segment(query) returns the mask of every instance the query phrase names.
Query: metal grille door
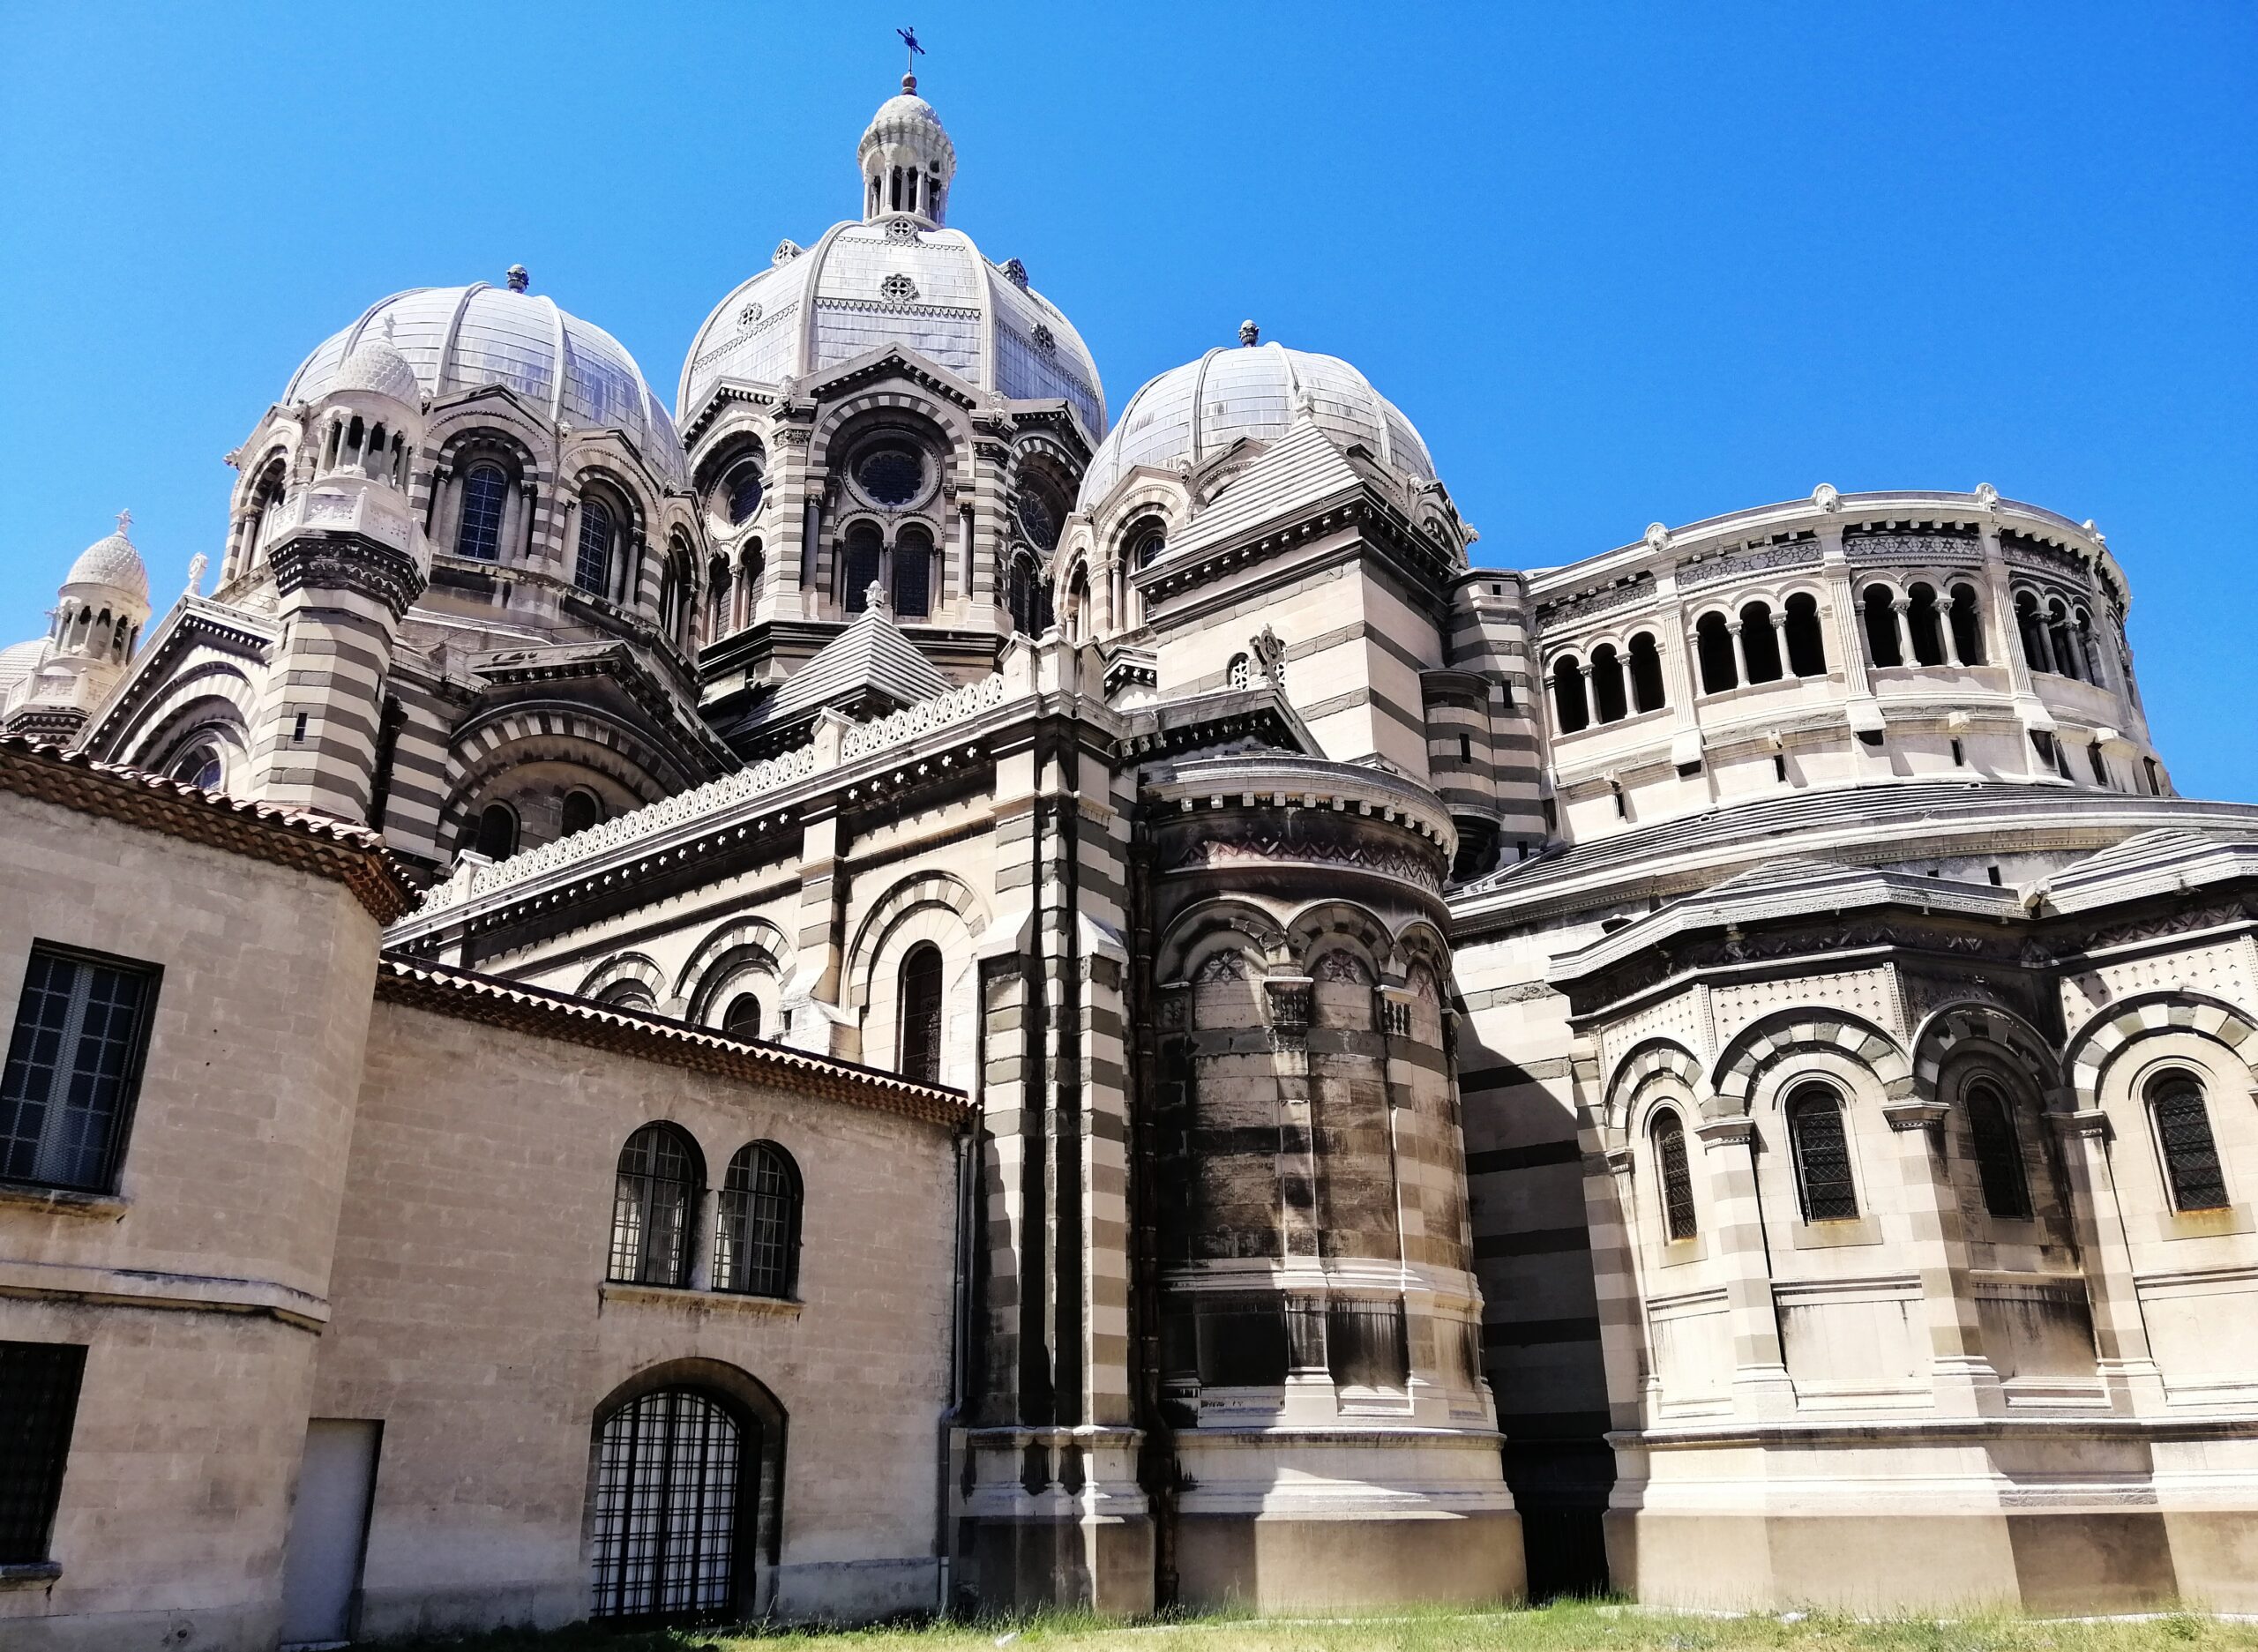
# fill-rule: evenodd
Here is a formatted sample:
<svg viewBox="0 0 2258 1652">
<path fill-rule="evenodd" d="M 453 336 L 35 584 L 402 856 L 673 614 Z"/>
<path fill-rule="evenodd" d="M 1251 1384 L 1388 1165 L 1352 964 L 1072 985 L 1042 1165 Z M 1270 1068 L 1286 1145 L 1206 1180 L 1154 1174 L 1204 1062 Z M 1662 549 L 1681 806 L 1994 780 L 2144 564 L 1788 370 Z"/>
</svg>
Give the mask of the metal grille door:
<svg viewBox="0 0 2258 1652">
<path fill-rule="evenodd" d="M 726 1613 L 735 1603 L 741 1494 L 747 1460 L 757 1461 L 757 1446 L 749 1453 L 736 1422 L 713 1401 L 688 1390 L 667 1390 L 643 1396 L 616 1413 L 602 1427 L 599 1445 L 593 1574 L 595 1617 L 647 1618 Z"/>
</svg>

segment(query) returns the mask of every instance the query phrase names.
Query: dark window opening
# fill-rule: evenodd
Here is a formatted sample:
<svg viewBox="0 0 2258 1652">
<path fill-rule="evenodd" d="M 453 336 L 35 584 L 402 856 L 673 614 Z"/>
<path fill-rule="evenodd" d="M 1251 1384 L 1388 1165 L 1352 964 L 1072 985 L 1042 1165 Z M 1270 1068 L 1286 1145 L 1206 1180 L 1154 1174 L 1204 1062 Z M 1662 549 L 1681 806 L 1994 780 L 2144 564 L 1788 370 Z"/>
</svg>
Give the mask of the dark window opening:
<svg viewBox="0 0 2258 1652">
<path fill-rule="evenodd" d="M 1696 626 L 1696 649 L 1703 692 L 1711 694 L 1731 691 L 1738 685 L 1738 674 L 1731 635 L 1723 615 L 1714 612 L 1701 616 Z"/>
<path fill-rule="evenodd" d="M 575 570 L 575 583 L 582 591 L 602 596 L 609 595 L 613 520 L 611 511 L 599 499 L 588 498 L 582 503 Z"/>
<path fill-rule="evenodd" d="M 1622 720 L 1629 714 L 1622 662 L 1612 645 L 1601 645 L 1591 655 L 1589 678 L 1594 713 L 1597 721 L 1604 724 Z"/>
<path fill-rule="evenodd" d="M 900 1070 L 903 1077 L 918 1083 L 938 1084 L 943 1024 L 943 961 L 938 946 L 923 942 L 911 949 L 901 965 L 900 980 L 901 1050 Z"/>
<path fill-rule="evenodd" d="M 1671 1242 L 1696 1237 L 1698 1224 L 1683 1125 L 1675 1112 L 1664 1111 L 1657 1118 L 1651 1131 L 1667 1237 Z"/>
<path fill-rule="evenodd" d="M 0 1089 L 0 1180 L 91 1192 L 108 1192 L 115 1185 L 126 1125 L 139 1082 L 156 991 L 157 972 L 152 968 L 34 945 L 29 958 Z"/>
<path fill-rule="evenodd" d="M 1777 751 L 1773 754 L 1773 761 L 1776 781 L 1784 784 L 1789 779 L 1787 761 L 1783 751 Z"/>
<path fill-rule="evenodd" d="M 2223 1208 L 2230 1202 L 2203 1090 L 2192 1076 L 2180 1072 L 2163 1075 L 2150 1086 L 2151 1104 L 2173 1207 L 2183 1213 Z"/>
<path fill-rule="evenodd" d="M 1955 766 L 1965 766 L 1964 747 L 1962 739 L 1956 736 L 1950 739 L 1950 750 L 1952 761 Z"/>
<path fill-rule="evenodd" d="M 2096 784 L 2105 787 L 2109 785 L 2109 777 L 2101 747 L 2097 742 L 2087 748 L 2092 776 Z"/>
<path fill-rule="evenodd" d="M 1631 638 L 1628 654 L 1634 709 L 1641 714 L 1663 708 L 1664 702 L 1664 674 L 1658 649 L 1653 636 L 1641 632 Z"/>
<path fill-rule="evenodd" d="M 1585 681 L 1580 662 L 1571 654 L 1556 661 L 1553 669 L 1553 691 L 1558 732 L 1567 734 L 1578 732 L 1589 726 L 1590 721 Z"/>
<path fill-rule="evenodd" d="M 591 828 L 602 821 L 602 812 L 600 802 L 593 794 L 584 790 L 575 790 L 567 794 L 564 800 L 562 811 L 562 835 L 569 836 Z"/>
<path fill-rule="evenodd" d="M 1871 662 L 1877 667 L 1895 667 L 1903 664 L 1897 621 L 1892 594 L 1887 587 L 1877 585 L 1867 587 L 1864 594 L 1862 609 Z"/>
<path fill-rule="evenodd" d="M 731 1037 L 751 1040 L 759 1039 L 761 1034 L 762 1011 L 758 997 L 744 992 L 733 998 L 725 1011 L 722 1022 L 722 1031 Z"/>
<path fill-rule="evenodd" d="M 714 1282 L 719 1290 L 789 1298 L 796 1289 L 803 1193 L 800 1176 L 789 1155 L 772 1142 L 757 1142 L 742 1148 L 730 1161 L 717 1207 Z"/>
<path fill-rule="evenodd" d="M 1975 666 L 1985 663 L 1980 617 L 1976 593 L 1972 587 L 1963 585 L 1953 588 L 1949 620 L 1955 648 L 1963 666 Z"/>
<path fill-rule="evenodd" d="M 1780 680 L 1783 671 L 1779 637 L 1773 624 L 1769 605 L 1760 602 L 1745 605 L 1740 614 L 1742 651 L 1746 662 L 1748 682 L 1753 684 Z"/>
<path fill-rule="evenodd" d="M 53 1523 L 68 1458 L 86 1351 L 83 1345 L 0 1341 L 0 1566 L 37 1565 L 49 1560 Z"/>
<path fill-rule="evenodd" d="M 759 466 L 754 461 L 745 460 L 730 472 L 724 484 L 727 518 L 732 526 L 741 525 L 750 520 L 758 510 L 764 496 L 765 482 Z"/>
<path fill-rule="evenodd" d="M 477 853 L 497 861 L 508 858 L 517 848 L 519 827 L 516 813 L 506 804 L 497 803 L 489 805 L 481 811 L 475 838 L 474 848 Z"/>
<path fill-rule="evenodd" d="M 694 1148 L 678 1131 L 660 1124 L 640 1127 L 628 1139 L 618 1159 L 608 1278 L 612 1282 L 679 1288 L 688 1284 L 692 1217 L 697 1207 L 700 1178 Z"/>
<path fill-rule="evenodd" d="M 2157 765 L 2152 758 L 2143 758 L 2143 768 L 2150 795 L 2156 796 L 2162 795 Z"/>
<path fill-rule="evenodd" d="M 1284 1384 L 1288 1363 L 1287 1333 L 1282 1302 L 1275 1297 L 1201 1297 L 1196 1309 L 1196 1362 L 1199 1379 L 1203 1387 L 1275 1387 Z"/>
<path fill-rule="evenodd" d="M 1472 759 L 1472 752 L 1470 737 L 1462 733 L 1458 737 L 1459 760 L 1462 763 L 1470 763 Z"/>
<path fill-rule="evenodd" d="M 1985 1209 L 1993 1218 L 2029 1219 L 2032 1206 L 2019 1140 L 2008 1100 L 2000 1091 L 1988 1084 L 1971 1085 L 1966 1095 L 1966 1107 Z"/>
<path fill-rule="evenodd" d="M 1936 667 L 1946 663 L 1943 631 L 1936 591 L 1927 584 L 1916 584 L 1910 590 L 1906 617 L 1915 662 L 1925 667 Z"/>
<path fill-rule="evenodd" d="M 845 612 L 859 615 L 868 607 L 870 587 L 879 580 L 882 545 L 880 534 L 875 526 L 867 522 L 853 525 L 846 537 L 841 597 Z"/>
<path fill-rule="evenodd" d="M 1806 1085 L 1791 1098 L 1787 1110 L 1788 1126 L 1804 1217 L 1806 1222 L 1855 1219 L 1859 1215 L 1840 1098 L 1833 1089 L 1824 1085 Z"/>
<path fill-rule="evenodd" d="M 931 605 L 933 551 L 931 541 L 920 531 L 907 528 L 896 542 L 893 557 L 893 604 L 897 614 L 907 618 L 928 617 Z"/>
</svg>

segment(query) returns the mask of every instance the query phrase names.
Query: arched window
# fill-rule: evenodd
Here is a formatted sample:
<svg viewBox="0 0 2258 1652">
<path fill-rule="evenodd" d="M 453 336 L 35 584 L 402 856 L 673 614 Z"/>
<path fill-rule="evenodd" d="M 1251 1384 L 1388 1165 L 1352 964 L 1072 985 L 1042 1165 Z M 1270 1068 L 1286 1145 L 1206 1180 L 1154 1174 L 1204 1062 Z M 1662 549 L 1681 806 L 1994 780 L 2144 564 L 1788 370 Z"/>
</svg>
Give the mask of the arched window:
<svg viewBox="0 0 2258 1652">
<path fill-rule="evenodd" d="M 2081 665 L 2081 674 L 2084 680 L 2098 684 L 2104 681 L 2090 614 L 2081 607 L 2073 613 L 2071 638 Z"/>
<path fill-rule="evenodd" d="M 714 1280 L 717 1290 L 789 1298 L 796 1289 L 801 1222 L 802 1186 L 798 1171 L 789 1155 L 772 1142 L 755 1142 L 739 1150 L 730 1162 L 717 1206 Z"/>
<path fill-rule="evenodd" d="M 1807 593 L 1798 593 L 1786 598 L 1784 635 L 1789 671 L 1799 678 L 1824 676 L 1827 669 L 1823 632 L 1818 617 L 1816 599 Z"/>
<path fill-rule="evenodd" d="M 1981 620 L 1977 594 L 1972 587 L 1963 584 L 1953 588 L 1948 617 L 1955 652 L 1963 666 L 1974 666 L 1985 663 Z"/>
<path fill-rule="evenodd" d="M 591 792 L 577 789 L 566 794 L 562 805 L 562 835 L 569 836 L 588 829 L 600 823 L 602 818 L 601 801 Z"/>
<path fill-rule="evenodd" d="M 1740 610 L 1742 651 L 1746 661 L 1748 682 L 1753 684 L 1778 681 L 1783 676 L 1778 637 L 1768 603 L 1752 601 Z"/>
<path fill-rule="evenodd" d="M 904 527 L 896 540 L 893 555 L 893 604 L 897 615 L 905 618 L 925 618 L 931 614 L 934 549 L 931 536 L 923 527 L 912 523 Z"/>
<path fill-rule="evenodd" d="M 1790 1097 L 1785 1113 L 1803 1213 L 1806 1222 L 1854 1219 L 1859 1215 L 1840 1097 L 1831 1087 L 1817 1083 L 1802 1086 Z"/>
<path fill-rule="evenodd" d="M 759 1038 L 762 1026 L 762 1011 L 759 998 L 750 992 L 739 994 L 731 999 L 723 1015 L 722 1030 L 727 1035 L 736 1038 L 752 1040 Z"/>
<path fill-rule="evenodd" d="M 1226 673 L 1227 685 L 1232 689 L 1244 689 L 1251 686 L 1252 681 L 1251 658 L 1246 653 L 1233 654 L 1228 664 Z"/>
<path fill-rule="evenodd" d="M 1658 1113 L 1650 1131 L 1667 1238 L 1672 1241 L 1689 1240 L 1697 1235 L 1698 1223 L 1683 1125 L 1676 1111 L 1665 1110 Z"/>
<path fill-rule="evenodd" d="M 1604 723 L 1620 721 L 1629 714 L 1621 659 L 1612 644 L 1604 644 L 1594 649 L 1590 661 L 1589 679 L 1593 712 L 1597 721 Z"/>
<path fill-rule="evenodd" d="M 869 587 L 879 579 L 883 541 L 879 528 L 871 522 L 857 522 L 849 527 L 845 539 L 842 579 L 842 606 L 849 614 L 861 613 L 867 608 Z"/>
<path fill-rule="evenodd" d="M 1713 611 L 1701 616 L 1696 627 L 1696 649 L 1703 693 L 1726 692 L 1738 686 L 1738 674 L 1732 639 L 1723 614 Z"/>
<path fill-rule="evenodd" d="M 1133 567 L 1142 568 L 1148 565 L 1165 552 L 1166 538 L 1164 525 L 1155 522 L 1141 526 L 1133 533 L 1129 559 Z"/>
<path fill-rule="evenodd" d="M 2031 1213 L 2031 1202 L 2019 1137 L 2008 1099 L 1998 1087 L 1986 1081 L 1971 1084 L 1965 1093 L 1965 1105 L 1985 1209 L 1994 1218 L 2027 1220 Z"/>
<path fill-rule="evenodd" d="M 754 621 L 765 566 L 765 557 L 761 541 L 756 536 L 745 543 L 739 555 L 739 576 L 736 583 L 738 593 L 738 626 L 749 625 Z"/>
<path fill-rule="evenodd" d="M 519 822 L 515 811 L 505 804 L 495 803 L 486 806 L 480 814 L 474 846 L 477 853 L 497 861 L 507 858 L 515 853 L 519 837 Z"/>
<path fill-rule="evenodd" d="M 761 1444 L 757 1428 L 748 1431 L 727 1409 L 692 1388 L 669 1388 L 641 1395 L 602 1421 L 598 1431 L 592 1573 L 594 1616 L 608 1619 L 722 1613 L 736 1608 L 741 1516 L 752 1505 L 749 1489 L 757 1479 Z"/>
<path fill-rule="evenodd" d="M 678 1288 L 688 1284 L 692 1222 L 702 1182 L 696 1147 L 683 1132 L 670 1125 L 652 1123 L 631 1134 L 618 1158 L 608 1278 L 612 1282 Z"/>
<path fill-rule="evenodd" d="M 591 497 L 582 500 L 574 582 L 583 591 L 600 595 L 609 594 L 612 548 L 615 530 L 612 511 L 602 500 Z"/>
<path fill-rule="evenodd" d="M 1087 641 L 1091 632 L 1090 591 L 1085 565 L 1077 563 L 1068 581 L 1063 609 L 1064 628 L 1069 640 L 1076 642 Z"/>
<path fill-rule="evenodd" d="M 602 990 L 596 996 L 597 1001 L 612 1007 L 648 1013 L 655 1010 L 655 1003 L 649 990 L 638 981 L 629 979 L 617 982 Z"/>
<path fill-rule="evenodd" d="M 2192 1074 L 2175 1070 L 2157 1076 L 2147 1088 L 2173 1207 L 2181 1212 L 2224 1208 L 2230 1201 L 2202 1087 Z"/>
<path fill-rule="evenodd" d="M 1867 587 L 1862 596 L 1862 611 L 1871 662 L 1877 667 L 1894 667 L 1904 664 L 1893 593 L 1886 587 L 1878 584 Z"/>
<path fill-rule="evenodd" d="M 916 1082 L 937 1085 L 939 1081 L 943 1020 L 943 961 L 938 946 L 924 942 L 910 949 L 900 969 L 900 1072 L 903 1077 Z"/>
<path fill-rule="evenodd" d="M 1633 709 L 1641 714 L 1663 708 L 1665 698 L 1663 667 L 1656 640 L 1650 634 L 1641 632 L 1630 639 L 1628 656 Z"/>
<path fill-rule="evenodd" d="M 1937 594 L 1933 587 L 1924 582 L 1910 587 L 1906 618 L 1914 662 L 1922 666 L 1933 667 L 1945 663 L 1944 641 Z"/>
<path fill-rule="evenodd" d="M 1590 724 L 1590 718 L 1586 681 L 1581 663 L 1573 654 L 1557 658 L 1552 666 L 1552 683 L 1556 726 L 1561 735 L 1581 731 Z"/>
<path fill-rule="evenodd" d="M 457 556 L 485 561 L 497 561 L 508 483 L 507 476 L 500 466 L 489 462 L 474 465 L 464 476 L 460 494 L 460 516 L 455 548 Z"/>
<path fill-rule="evenodd" d="M 206 742 L 193 745 L 176 759 L 170 769 L 171 778 L 206 791 L 221 790 L 224 778 L 223 760 L 216 745 Z"/>
<path fill-rule="evenodd" d="M 1031 637 L 1038 637 L 1050 628 L 1050 596 L 1032 557 L 1023 555 L 1013 557 L 1006 578 L 1006 600 L 1015 632 Z"/>
</svg>

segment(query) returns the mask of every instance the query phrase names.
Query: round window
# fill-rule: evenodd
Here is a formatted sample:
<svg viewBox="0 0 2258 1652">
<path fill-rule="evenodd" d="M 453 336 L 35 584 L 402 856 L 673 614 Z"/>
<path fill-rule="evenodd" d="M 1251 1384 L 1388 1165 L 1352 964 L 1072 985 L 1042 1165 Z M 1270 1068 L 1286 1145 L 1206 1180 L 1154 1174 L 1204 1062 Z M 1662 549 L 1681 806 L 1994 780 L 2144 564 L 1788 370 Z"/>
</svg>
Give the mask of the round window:
<svg viewBox="0 0 2258 1652">
<path fill-rule="evenodd" d="M 747 461 L 730 473 L 725 483 L 725 504 L 728 519 L 731 525 L 740 525 L 751 519 L 758 510 L 764 494 L 764 480 L 758 465 Z"/>
<path fill-rule="evenodd" d="M 859 488 L 875 503 L 892 507 L 904 506 L 916 499 L 924 491 L 924 458 L 916 450 L 904 445 L 889 444 L 869 449 L 856 459 L 852 474 Z"/>
<path fill-rule="evenodd" d="M 1021 491 L 1015 508 L 1018 522 L 1026 539 L 1038 549 L 1046 552 L 1055 548 L 1059 532 L 1059 516 L 1054 503 L 1040 490 L 1030 488 Z"/>
</svg>

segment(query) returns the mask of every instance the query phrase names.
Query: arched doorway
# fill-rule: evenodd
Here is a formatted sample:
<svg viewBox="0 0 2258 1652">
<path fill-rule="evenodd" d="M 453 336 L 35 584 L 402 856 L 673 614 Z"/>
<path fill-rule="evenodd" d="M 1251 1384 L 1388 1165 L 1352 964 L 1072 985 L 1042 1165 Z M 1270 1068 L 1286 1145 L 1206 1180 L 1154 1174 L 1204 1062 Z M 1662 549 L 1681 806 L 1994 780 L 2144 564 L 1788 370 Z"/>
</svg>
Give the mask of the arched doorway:
<svg viewBox="0 0 2258 1652">
<path fill-rule="evenodd" d="M 716 1362 L 687 1359 L 654 1369 L 615 1391 L 596 1411 L 591 1492 L 591 1616 L 611 1620 L 735 1619 L 756 1613 L 755 1561 L 764 1535 L 773 1551 L 782 1446 L 782 1413 L 765 1388 L 742 1372 Z"/>
</svg>

